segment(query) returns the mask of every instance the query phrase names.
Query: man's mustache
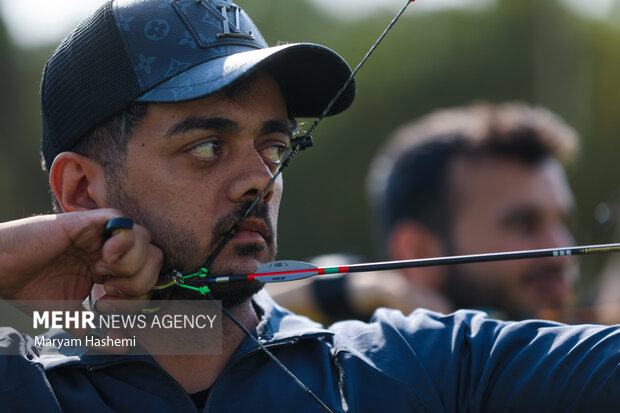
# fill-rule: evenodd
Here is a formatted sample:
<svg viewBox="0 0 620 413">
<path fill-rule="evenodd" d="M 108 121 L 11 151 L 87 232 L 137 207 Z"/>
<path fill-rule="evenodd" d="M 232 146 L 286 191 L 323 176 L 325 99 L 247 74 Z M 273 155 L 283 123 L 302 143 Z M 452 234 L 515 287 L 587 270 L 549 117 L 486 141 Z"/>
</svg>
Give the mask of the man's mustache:
<svg viewBox="0 0 620 413">
<path fill-rule="evenodd" d="M 214 227 L 214 234 L 215 236 L 212 242 L 213 246 L 217 245 L 228 233 L 243 216 L 251 205 L 253 201 L 246 201 L 224 216 L 218 219 Z M 273 243 L 274 239 L 273 227 L 269 213 L 269 205 L 265 203 L 259 203 L 251 211 L 246 218 L 253 218 L 263 220 L 267 227 L 268 232 L 265 237 L 265 240 L 269 246 Z"/>
<path fill-rule="evenodd" d="M 564 282 L 570 284 L 573 280 L 575 268 L 569 265 L 553 264 L 537 267 L 529 271 L 521 280 L 522 284 L 528 284 L 539 281 L 550 280 L 555 280 Z"/>
</svg>

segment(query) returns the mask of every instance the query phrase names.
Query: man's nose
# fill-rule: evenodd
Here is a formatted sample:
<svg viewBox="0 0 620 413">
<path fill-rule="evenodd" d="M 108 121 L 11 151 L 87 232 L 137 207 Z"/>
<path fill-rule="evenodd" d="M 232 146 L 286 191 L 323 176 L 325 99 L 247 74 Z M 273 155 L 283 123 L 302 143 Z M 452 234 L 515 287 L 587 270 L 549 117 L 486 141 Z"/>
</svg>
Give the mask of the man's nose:
<svg viewBox="0 0 620 413">
<path fill-rule="evenodd" d="M 563 224 L 560 224 L 549 226 L 546 230 L 541 232 L 539 238 L 537 248 L 559 248 L 570 247 L 576 245 L 575 239 L 567 226 Z M 550 262 L 555 261 L 564 263 L 575 262 L 575 257 L 565 257 L 554 257 L 541 260 L 541 263 L 549 261 Z"/>
<path fill-rule="evenodd" d="M 549 228 L 544 235 L 545 243 L 549 246 L 545 248 L 554 248 L 569 247 L 575 245 L 575 240 L 572 234 L 568 228 L 563 224 L 559 224 Z"/>
<path fill-rule="evenodd" d="M 241 202 L 255 199 L 268 184 L 273 176 L 271 171 L 264 161 L 260 154 L 253 148 L 250 150 L 245 150 L 243 156 L 236 157 L 235 164 L 231 166 L 234 172 L 228 186 L 227 193 L 228 198 L 233 202 Z M 266 191 L 263 197 L 263 201 L 267 203 L 271 200 L 274 194 L 276 182 L 274 182 L 272 186 Z"/>
</svg>

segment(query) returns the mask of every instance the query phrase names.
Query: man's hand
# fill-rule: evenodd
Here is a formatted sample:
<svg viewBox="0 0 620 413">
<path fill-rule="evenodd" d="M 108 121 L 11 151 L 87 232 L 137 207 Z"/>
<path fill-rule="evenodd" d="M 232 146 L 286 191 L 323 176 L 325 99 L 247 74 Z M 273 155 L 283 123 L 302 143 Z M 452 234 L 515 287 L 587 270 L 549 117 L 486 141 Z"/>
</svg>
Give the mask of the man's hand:
<svg viewBox="0 0 620 413">
<path fill-rule="evenodd" d="M 418 284 L 406 279 L 399 271 L 385 271 L 383 272 L 372 272 L 352 275 L 348 278 L 347 293 L 352 304 L 360 314 L 372 314 L 378 307 L 385 307 L 399 309 L 406 315 L 418 308 L 424 308 L 445 313 L 453 311 L 451 304 L 439 292 Z"/>
<path fill-rule="evenodd" d="M 117 229 L 108 240 L 104 240 L 103 233 L 106 222 L 110 219 L 123 216 L 121 212 L 111 209 L 99 209 L 88 211 L 32 217 L 0 224 L 0 297 L 10 300 L 82 300 L 87 297 L 94 284 L 102 284 L 107 294 L 103 298 L 121 298 L 148 299 L 151 288 L 156 284 L 163 257 L 161 250 L 151 244 L 148 230 L 136 224 L 132 230 Z"/>
</svg>

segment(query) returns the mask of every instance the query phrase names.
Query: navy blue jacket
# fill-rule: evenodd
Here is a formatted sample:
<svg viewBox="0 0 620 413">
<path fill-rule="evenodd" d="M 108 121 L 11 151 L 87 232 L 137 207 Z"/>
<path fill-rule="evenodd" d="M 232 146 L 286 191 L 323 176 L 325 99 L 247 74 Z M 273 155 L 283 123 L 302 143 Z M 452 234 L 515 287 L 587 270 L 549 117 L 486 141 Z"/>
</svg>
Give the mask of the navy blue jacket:
<svg viewBox="0 0 620 413">
<path fill-rule="evenodd" d="M 448 315 L 419 310 L 406 317 L 394 310 L 379 309 L 370 323 L 347 321 L 335 324 L 328 329 L 303 317 L 292 314 L 276 305 L 266 293 L 259 293 L 253 300 L 262 313 L 261 321 L 255 332 L 280 360 L 334 411 L 367 412 L 502 412 L 511 411 L 534 412 L 591 412 L 620 411 L 620 328 L 590 325 L 570 326 L 544 321 L 505 322 L 489 319 L 483 312 L 461 311 Z M 23 356 L 0 356 L 0 410 L 11 412 L 193 412 L 197 408 L 181 386 L 148 356 L 85 355 L 80 357 L 37 357 L 32 348 L 32 340 L 10 329 L 0 329 L 0 353 L 18 347 Z M 203 412 L 320 412 L 319 406 L 247 338 L 212 387 Z"/>
</svg>

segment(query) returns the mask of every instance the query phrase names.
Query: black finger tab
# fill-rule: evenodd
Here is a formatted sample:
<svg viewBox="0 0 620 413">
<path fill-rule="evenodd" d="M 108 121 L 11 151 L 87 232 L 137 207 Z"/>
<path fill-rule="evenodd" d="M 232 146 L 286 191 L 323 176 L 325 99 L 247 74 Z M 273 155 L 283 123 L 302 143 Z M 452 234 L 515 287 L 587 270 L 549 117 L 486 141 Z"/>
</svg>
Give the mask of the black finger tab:
<svg viewBox="0 0 620 413">
<path fill-rule="evenodd" d="M 128 218 L 119 217 L 113 218 L 107 221 L 104 231 L 104 239 L 109 239 L 112 235 L 115 230 L 120 229 L 126 229 L 131 230 L 134 224 L 132 220 Z"/>
</svg>

